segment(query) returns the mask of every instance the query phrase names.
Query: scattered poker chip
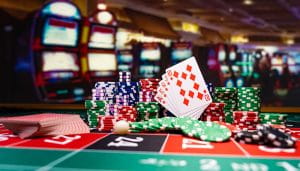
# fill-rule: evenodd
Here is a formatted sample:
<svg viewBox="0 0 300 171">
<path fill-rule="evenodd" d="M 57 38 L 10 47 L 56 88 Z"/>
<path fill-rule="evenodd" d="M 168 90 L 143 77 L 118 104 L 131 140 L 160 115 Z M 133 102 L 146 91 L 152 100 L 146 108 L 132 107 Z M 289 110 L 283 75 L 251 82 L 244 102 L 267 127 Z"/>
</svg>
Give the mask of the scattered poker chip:
<svg viewBox="0 0 300 171">
<path fill-rule="evenodd" d="M 228 140 L 231 136 L 231 132 L 226 126 L 222 125 L 212 122 L 203 122 L 202 128 L 203 132 L 204 133 L 200 135 L 201 140 L 205 141 L 220 142 Z"/>
<path fill-rule="evenodd" d="M 237 97 L 238 103 L 237 109 L 241 111 L 260 111 L 260 95 L 261 89 L 257 87 L 242 87 L 238 89 Z"/>
<path fill-rule="evenodd" d="M 258 134 L 258 131 L 254 130 L 256 131 L 242 131 L 237 133 L 234 138 L 235 138 L 236 141 L 241 143 L 250 144 L 264 144 L 265 142 L 264 138 L 263 136 Z"/>
<path fill-rule="evenodd" d="M 294 138 L 289 134 L 284 132 L 284 130 L 272 127 L 272 126 L 267 124 L 257 125 L 258 134 L 266 139 L 265 140 L 265 144 L 271 146 L 283 148 L 291 148 L 295 146 L 296 142 L 295 138 Z"/>
</svg>

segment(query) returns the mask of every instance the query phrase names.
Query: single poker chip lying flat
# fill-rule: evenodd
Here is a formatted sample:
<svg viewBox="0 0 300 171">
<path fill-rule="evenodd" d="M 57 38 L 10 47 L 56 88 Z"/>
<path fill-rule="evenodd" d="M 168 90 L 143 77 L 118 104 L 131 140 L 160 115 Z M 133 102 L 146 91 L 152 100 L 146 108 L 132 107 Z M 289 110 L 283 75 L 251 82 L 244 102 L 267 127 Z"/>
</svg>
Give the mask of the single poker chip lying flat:
<svg viewBox="0 0 300 171">
<path fill-rule="evenodd" d="M 229 139 L 231 135 L 231 132 L 226 126 L 222 125 L 212 122 L 203 122 L 202 128 L 203 130 L 203 134 L 200 136 L 201 140 L 205 141 L 220 142 L 225 141 Z"/>
</svg>

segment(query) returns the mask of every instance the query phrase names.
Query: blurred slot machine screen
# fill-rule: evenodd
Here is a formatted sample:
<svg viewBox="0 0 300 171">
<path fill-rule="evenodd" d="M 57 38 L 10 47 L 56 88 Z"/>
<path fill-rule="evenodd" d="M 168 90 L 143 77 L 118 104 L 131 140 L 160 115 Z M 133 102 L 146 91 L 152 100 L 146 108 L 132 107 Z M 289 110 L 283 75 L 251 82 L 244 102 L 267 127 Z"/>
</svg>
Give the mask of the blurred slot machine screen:
<svg viewBox="0 0 300 171">
<path fill-rule="evenodd" d="M 65 52 L 57 51 L 45 51 L 43 52 L 42 53 L 42 70 L 46 79 L 59 78 L 63 79 L 75 77 L 78 73 L 80 69 L 79 67 L 78 60 L 78 56 L 74 53 Z"/>
<path fill-rule="evenodd" d="M 79 24 L 74 21 L 69 21 L 61 19 L 52 18 L 48 18 L 44 26 L 44 30 L 42 38 L 42 43 L 45 45 L 58 45 L 75 47 L 77 45 L 78 33 L 78 25 Z"/>
<path fill-rule="evenodd" d="M 144 45 L 143 43 L 143 47 L 141 51 L 140 58 L 141 61 L 139 71 L 139 75 L 143 77 L 155 77 L 158 72 L 159 74 L 160 68 L 159 62 L 161 58 L 161 52 L 159 47 L 158 44 L 145 43 Z"/>
<path fill-rule="evenodd" d="M 175 63 L 183 60 L 188 58 L 192 56 L 192 48 L 190 43 L 178 43 L 174 44 L 174 45 L 172 49 L 171 55 L 171 59 L 174 64 Z"/>
<path fill-rule="evenodd" d="M 93 25 L 91 31 L 90 35 L 90 39 L 88 45 L 91 48 L 97 48 L 112 49 L 115 47 L 114 42 L 114 34 L 115 32 L 114 28 L 107 27 L 98 25 Z"/>
<path fill-rule="evenodd" d="M 117 56 L 118 60 L 118 69 L 124 71 L 129 71 L 132 67 L 133 57 L 132 53 L 131 53 L 128 51 L 119 51 Z"/>
<path fill-rule="evenodd" d="M 95 73 L 94 77 L 95 76 L 108 76 L 112 74 L 111 72 L 113 72 L 117 70 L 117 61 L 114 53 L 89 53 L 88 56 L 88 63 L 89 69 L 90 71 Z"/>
</svg>

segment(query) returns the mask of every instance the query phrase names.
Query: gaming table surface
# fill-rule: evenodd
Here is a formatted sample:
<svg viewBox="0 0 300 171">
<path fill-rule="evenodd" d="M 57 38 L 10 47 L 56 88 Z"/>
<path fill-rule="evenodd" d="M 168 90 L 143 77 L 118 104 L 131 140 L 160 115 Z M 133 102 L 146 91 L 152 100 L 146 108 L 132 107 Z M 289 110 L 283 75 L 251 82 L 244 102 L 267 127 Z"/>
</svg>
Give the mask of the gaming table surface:
<svg viewBox="0 0 300 171">
<path fill-rule="evenodd" d="M 298 140 L 295 148 L 286 149 L 272 148 L 261 145 L 254 145 L 238 143 L 232 138 L 228 142 L 217 143 L 206 142 L 186 137 L 179 134 L 153 133 L 139 133 L 124 135 L 118 135 L 110 133 L 104 133 L 98 132 L 83 134 L 63 136 L 34 138 L 35 139 L 20 139 L 2 126 L 0 128 L 0 170 L 142 170 L 236 170 L 274 170 L 278 171 L 283 170 L 300 170 L 300 131 L 295 130 L 294 134 Z"/>
</svg>

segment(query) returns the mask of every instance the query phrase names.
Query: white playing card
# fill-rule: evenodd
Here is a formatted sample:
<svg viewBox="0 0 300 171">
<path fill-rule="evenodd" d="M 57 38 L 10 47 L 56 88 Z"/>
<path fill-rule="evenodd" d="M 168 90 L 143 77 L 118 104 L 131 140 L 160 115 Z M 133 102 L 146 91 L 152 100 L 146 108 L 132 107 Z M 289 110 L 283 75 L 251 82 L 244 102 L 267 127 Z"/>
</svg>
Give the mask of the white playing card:
<svg viewBox="0 0 300 171">
<path fill-rule="evenodd" d="M 172 88 L 173 87 L 169 85 L 171 84 L 168 82 L 169 84 L 167 85 L 168 87 L 168 89 L 171 93 L 168 94 L 168 96 L 165 96 L 168 98 L 172 105 L 173 106 L 173 110 L 175 111 L 177 110 L 172 101 L 173 100 L 177 100 L 173 97 L 174 91 Z M 199 111 L 197 107 L 196 109 L 194 109 L 185 113 L 180 114 L 182 115 L 178 115 L 179 116 L 192 116 L 196 115 L 195 116 L 199 114 Z M 171 80 L 171 78 L 172 76 L 169 77 L 169 76 L 165 74 L 163 75 L 162 76 L 163 79 L 161 80 Z M 164 86 L 166 86 L 162 84 L 164 83 L 163 82 L 159 85 Z M 176 114 L 173 114 L 177 116 L 177 113 L 176 111 Z M 166 94 L 169 92 L 165 92 Z"/>
<path fill-rule="evenodd" d="M 170 79 L 172 93 L 170 90 L 167 94 L 168 98 L 172 97 L 172 101 L 176 109 L 176 115 L 182 116 L 189 112 L 190 112 L 199 108 L 199 112 L 203 111 L 211 102 L 211 98 L 200 70 L 195 58 L 192 57 L 178 64 L 171 67 L 166 70 L 167 75 Z"/>
</svg>

